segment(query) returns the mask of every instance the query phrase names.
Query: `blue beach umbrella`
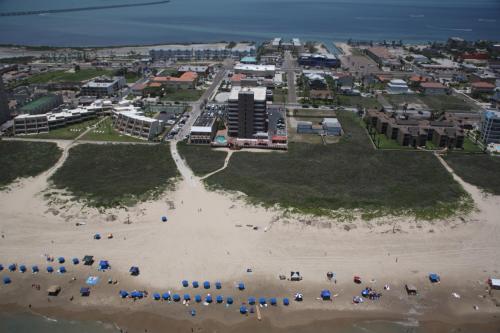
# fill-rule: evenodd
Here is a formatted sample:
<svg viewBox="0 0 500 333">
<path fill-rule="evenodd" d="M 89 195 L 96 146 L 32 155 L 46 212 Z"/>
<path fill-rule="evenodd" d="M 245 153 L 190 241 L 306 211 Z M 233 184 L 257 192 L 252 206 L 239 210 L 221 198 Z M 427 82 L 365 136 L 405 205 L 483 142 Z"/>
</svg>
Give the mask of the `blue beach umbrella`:
<svg viewBox="0 0 500 333">
<path fill-rule="evenodd" d="M 212 303 L 213 300 L 211 295 L 207 295 L 205 298 L 205 302 L 208 303 Z"/>
<path fill-rule="evenodd" d="M 215 285 L 216 289 L 221 289 L 222 285 L 221 286 L 221 282 L 217 281 L 216 283 L 215 281 Z"/>
<path fill-rule="evenodd" d="M 80 264 L 79 263 L 79 259 L 77 258 L 73 258 L 72 261 L 74 265 Z"/>
<path fill-rule="evenodd" d="M 238 282 L 238 289 L 240 290 L 244 290 L 245 288 L 245 287 L 244 283 L 240 282 L 239 284 Z"/>
<path fill-rule="evenodd" d="M 170 293 L 163 293 L 162 296 L 163 300 L 170 300 L 171 296 Z"/>
<path fill-rule="evenodd" d="M 32 269 L 32 273 L 38 273 L 39 271 L 39 270 L 38 266 L 34 265 L 33 265 L 31 269 Z"/>
<path fill-rule="evenodd" d="M 222 295 L 218 295 L 216 298 L 216 302 L 220 304 L 221 303 L 223 302 L 223 297 Z"/>
<path fill-rule="evenodd" d="M 59 263 L 61 264 L 65 262 L 65 258 L 63 257 L 59 257 L 58 260 Z"/>
<path fill-rule="evenodd" d="M 4 268 L 2 264 L 0 264 L 0 271 L 3 271 Z"/>
<path fill-rule="evenodd" d="M 8 267 L 9 271 L 13 272 L 14 271 L 17 269 L 17 265 L 15 264 L 10 264 Z"/>
<path fill-rule="evenodd" d="M 283 301 L 283 305 L 288 306 L 290 302 L 288 298 L 284 298 Z"/>
<path fill-rule="evenodd" d="M 198 281 L 193 281 L 192 284 L 193 288 L 198 288 L 199 286 L 199 285 Z"/>
<path fill-rule="evenodd" d="M 232 297 L 227 297 L 226 302 L 226 303 L 230 305 L 234 303 L 232 302 L 234 302 Z"/>
<path fill-rule="evenodd" d="M 197 294 L 196 296 L 195 294 L 195 302 L 199 303 L 203 300 L 202 299 L 201 295 Z"/>
<path fill-rule="evenodd" d="M 121 298 L 126 298 L 129 294 L 128 292 L 124 290 L 120 290 L 119 293 Z"/>
<path fill-rule="evenodd" d="M 159 299 L 160 301 L 161 297 L 159 293 L 154 293 L 153 295 L 153 299 L 158 301 Z"/>
<path fill-rule="evenodd" d="M 191 299 L 190 295 L 188 294 L 184 294 L 183 297 L 184 301 L 190 301 Z"/>
<path fill-rule="evenodd" d="M 266 298 L 262 297 L 259 298 L 259 302 L 261 305 L 265 305 L 266 303 Z"/>
<path fill-rule="evenodd" d="M 52 266 L 48 266 L 46 269 L 48 273 L 53 273 L 54 271 L 53 267 Z"/>
<path fill-rule="evenodd" d="M 177 302 L 181 300 L 179 299 L 181 299 L 179 294 L 174 294 L 172 297 L 174 302 Z"/>
<path fill-rule="evenodd" d="M 59 273 L 62 274 L 66 273 L 67 271 L 65 267 L 64 266 L 60 266 L 58 270 Z"/>
<path fill-rule="evenodd" d="M 276 306 L 277 304 L 277 299 L 273 297 L 269 299 L 269 301 L 271 305 Z"/>
<path fill-rule="evenodd" d="M 6 284 L 10 284 L 12 282 L 10 278 L 8 276 L 4 276 L 3 279 L 3 283 Z"/>
<path fill-rule="evenodd" d="M 25 273 L 27 269 L 25 265 L 21 265 L 19 266 L 19 270 L 21 273 Z"/>
<path fill-rule="evenodd" d="M 187 288 L 189 286 L 189 282 L 186 280 L 184 280 L 180 283 L 182 283 L 182 286 Z"/>
<path fill-rule="evenodd" d="M 251 305 L 255 305 L 256 301 L 255 297 L 249 297 L 248 299 L 248 303 Z"/>
<path fill-rule="evenodd" d="M 248 311 L 246 306 L 242 305 L 241 307 L 240 305 L 240 313 L 242 314 L 246 314 Z"/>
<path fill-rule="evenodd" d="M 209 281 L 205 281 L 203 284 L 204 288 L 206 289 L 210 289 L 210 282 Z"/>
</svg>

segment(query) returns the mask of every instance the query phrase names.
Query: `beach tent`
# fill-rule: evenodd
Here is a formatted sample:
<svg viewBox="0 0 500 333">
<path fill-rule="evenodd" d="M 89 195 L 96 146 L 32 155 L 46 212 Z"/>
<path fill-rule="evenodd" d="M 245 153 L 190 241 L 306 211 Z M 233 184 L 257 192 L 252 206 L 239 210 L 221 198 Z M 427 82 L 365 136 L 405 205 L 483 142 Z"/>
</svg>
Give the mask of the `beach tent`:
<svg viewBox="0 0 500 333">
<path fill-rule="evenodd" d="M 80 264 L 79 263 L 79 259 L 77 258 L 73 258 L 72 261 L 74 265 Z"/>
<path fill-rule="evenodd" d="M 54 286 L 50 286 L 47 290 L 49 296 L 56 296 L 60 293 L 61 289 L 61 287 L 57 285 L 52 285 Z"/>
<path fill-rule="evenodd" d="M 354 296 L 353 299 L 353 303 L 358 304 L 363 303 L 363 298 L 359 296 Z"/>
<path fill-rule="evenodd" d="M 88 265 L 88 266 L 92 265 L 94 261 L 93 256 L 89 255 L 85 255 L 83 259 L 83 260 L 84 265 Z"/>
<path fill-rule="evenodd" d="M 322 290 L 320 295 L 323 301 L 324 300 L 331 300 L 331 295 L 330 291 L 325 289 L 326 290 Z"/>
<path fill-rule="evenodd" d="M 226 302 L 226 303 L 230 305 L 234 303 L 232 302 L 234 302 L 232 297 L 227 297 Z"/>
<path fill-rule="evenodd" d="M 366 288 L 362 290 L 361 295 L 364 297 L 368 297 L 370 293 L 370 290 L 367 288 Z"/>
<path fill-rule="evenodd" d="M 201 295 L 197 294 L 199 295 L 195 295 L 195 302 L 199 303 L 203 300 L 202 299 Z"/>
<path fill-rule="evenodd" d="M 266 304 L 266 298 L 264 297 L 260 297 L 259 300 L 259 304 L 264 305 Z"/>
<path fill-rule="evenodd" d="M 161 299 L 161 295 L 158 293 L 154 293 L 153 295 L 153 299 L 158 301 L 159 300 Z"/>
<path fill-rule="evenodd" d="M 293 281 L 301 281 L 302 279 L 302 275 L 301 277 L 300 272 L 296 271 L 297 272 L 292 271 L 290 274 L 290 280 Z"/>
<path fill-rule="evenodd" d="M 430 273 L 429 276 L 429 280 L 433 283 L 441 282 L 440 281 L 440 276 L 438 274 L 434 273 Z"/>
<path fill-rule="evenodd" d="M 10 264 L 8 267 L 9 271 L 13 272 L 14 271 L 17 269 L 17 265 L 15 264 Z"/>
<path fill-rule="evenodd" d="M 162 296 L 163 300 L 170 300 L 171 295 L 169 294 L 171 293 L 163 293 Z"/>
<path fill-rule="evenodd" d="M 184 280 L 180 283 L 182 283 L 182 286 L 187 288 L 189 286 L 189 282 L 186 280 Z"/>
<path fill-rule="evenodd" d="M 162 216 L 161 218 L 162 222 L 167 222 L 167 217 L 166 216 Z"/>
<path fill-rule="evenodd" d="M 240 313 L 243 314 L 247 314 L 248 311 L 246 306 L 242 305 L 241 307 L 240 305 Z"/>
<path fill-rule="evenodd" d="M 221 289 L 222 285 L 221 286 L 221 282 L 217 281 L 216 283 L 215 281 L 215 285 L 216 289 Z"/>
<path fill-rule="evenodd" d="M 39 271 L 39 270 L 38 266 L 34 265 L 33 267 L 32 265 L 31 271 L 32 269 L 32 273 L 38 273 Z"/>
<path fill-rule="evenodd" d="M 3 279 L 3 283 L 6 284 L 10 284 L 11 282 L 11 280 L 8 276 L 4 276 Z"/>
<path fill-rule="evenodd" d="M 277 304 L 277 299 L 273 297 L 271 299 L 270 297 L 270 301 L 269 299 L 271 305 L 276 306 Z"/>
<path fill-rule="evenodd" d="M 303 302 L 303 295 L 300 293 L 296 293 L 295 296 L 295 301 L 301 302 L 302 300 Z"/>
<path fill-rule="evenodd" d="M 86 281 L 86 284 L 93 286 L 95 286 L 99 281 L 99 277 L 95 276 L 89 276 Z"/>
<path fill-rule="evenodd" d="M 101 270 L 105 270 L 110 269 L 110 266 L 108 261 L 106 260 L 101 260 L 99 263 L 99 269 Z"/>
<path fill-rule="evenodd" d="M 190 295 L 188 294 L 184 294 L 183 297 L 184 301 L 190 301 L 191 299 Z"/>
<path fill-rule="evenodd" d="M 283 305 L 288 306 L 289 304 L 290 303 L 288 298 L 284 298 L 283 301 Z"/>
<path fill-rule="evenodd" d="M 198 288 L 199 286 L 199 285 L 198 281 L 193 281 L 192 284 L 193 288 Z"/>
<path fill-rule="evenodd" d="M 21 265 L 19 266 L 19 270 L 21 273 L 25 273 L 27 270 L 26 266 L 25 265 Z"/>
<path fill-rule="evenodd" d="M 48 273 L 53 273 L 54 271 L 53 267 L 52 266 L 48 266 L 46 269 Z"/>
<path fill-rule="evenodd" d="M 181 300 L 179 299 L 181 299 L 179 294 L 173 294 L 172 299 L 173 297 L 173 301 L 177 302 Z"/>
<path fill-rule="evenodd" d="M 121 290 L 120 289 L 119 294 L 121 298 L 125 298 L 129 295 L 127 291 L 123 290 Z"/>
<path fill-rule="evenodd" d="M 59 263 L 61 264 L 65 262 L 65 258 L 63 257 L 59 257 L 58 260 Z"/>
<path fill-rule="evenodd" d="M 239 284 L 238 282 L 238 289 L 240 290 L 244 290 L 245 288 L 245 287 L 244 283 L 240 282 Z"/>
<path fill-rule="evenodd" d="M 101 238 L 100 234 L 96 233 L 98 234 L 96 234 L 92 237 L 96 240 L 100 240 Z"/>
<path fill-rule="evenodd" d="M 195 309 L 191 309 L 191 316 L 196 316 L 196 310 Z"/>
<path fill-rule="evenodd" d="M 131 275 L 135 276 L 139 275 L 139 271 L 140 272 L 138 267 L 136 266 L 132 266 L 129 270 L 129 271 L 131 274 Z"/>
<path fill-rule="evenodd" d="M 222 295 L 218 295 L 216 298 L 216 302 L 218 303 L 222 303 L 223 301 L 223 296 Z"/>
<path fill-rule="evenodd" d="M 211 295 L 209 293 L 205 298 L 205 302 L 208 303 L 212 303 L 213 299 Z"/>
<path fill-rule="evenodd" d="M 254 297 L 250 297 L 248 298 L 248 302 L 250 305 L 254 305 L 256 303 L 256 299 Z"/>
<path fill-rule="evenodd" d="M 361 279 L 362 278 L 358 276 L 354 276 L 353 279 L 354 283 L 359 284 L 363 283 L 362 282 Z"/>
<path fill-rule="evenodd" d="M 143 298 L 144 294 L 142 292 L 138 291 L 133 291 L 130 293 L 130 297 L 135 299 L 139 298 Z"/>
<path fill-rule="evenodd" d="M 82 297 L 86 297 L 90 296 L 90 288 L 86 287 L 81 287 L 80 292 L 80 293 Z"/>
<path fill-rule="evenodd" d="M 58 270 L 59 273 L 62 274 L 66 273 L 67 271 L 65 267 L 64 266 L 60 266 Z"/>
<path fill-rule="evenodd" d="M 210 289 L 210 282 L 209 281 L 205 281 L 203 284 L 204 288 L 206 289 Z"/>
</svg>

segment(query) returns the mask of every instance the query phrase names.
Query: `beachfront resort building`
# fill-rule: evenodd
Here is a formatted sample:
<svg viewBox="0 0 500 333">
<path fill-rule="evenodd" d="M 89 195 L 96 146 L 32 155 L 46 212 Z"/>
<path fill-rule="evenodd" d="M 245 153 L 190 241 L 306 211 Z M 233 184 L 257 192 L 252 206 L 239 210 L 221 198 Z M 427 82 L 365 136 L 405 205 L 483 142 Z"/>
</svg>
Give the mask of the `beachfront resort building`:
<svg viewBox="0 0 500 333">
<path fill-rule="evenodd" d="M 109 78 L 104 76 L 95 79 L 85 84 L 81 87 L 80 95 L 85 96 L 90 96 L 101 97 L 112 96 L 118 92 L 122 88 L 126 85 L 126 81 L 124 77 L 119 77 Z"/>
<path fill-rule="evenodd" d="M 482 141 L 486 144 L 495 143 L 500 143 L 500 111 L 489 110 L 482 113 L 481 117 L 480 132 L 480 137 Z"/>
<path fill-rule="evenodd" d="M 227 44 L 211 47 L 207 47 L 204 45 L 198 45 L 195 44 L 191 45 L 177 45 L 160 49 L 154 49 L 149 52 L 153 61 L 163 61 L 171 59 L 182 60 L 211 60 L 209 59 L 219 60 L 228 58 L 239 59 L 245 56 L 252 56 L 256 55 L 256 49 L 255 45 L 243 44 L 239 44 L 232 48 L 227 48 Z"/>
<path fill-rule="evenodd" d="M 297 125 L 297 134 L 313 134 L 333 136 L 340 136 L 342 133 L 342 128 L 340 123 L 337 118 L 324 118 L 320 125 L 315 125 L 309 121 L 299 121 Z"/>
<path fill-rule="evenodd" d="M 17 112 L 21 114 L 41 114 L 46 113 L 58 107 L 63 104 L 63 97 L 58 94 L 48 94 L 35 99 L 30 102 L 19 108 Z"/>
<path fill-rule="evenodd" d="M 258 133 L 266 132 L 267 115 L 266 111 L 267 107 L 266 100 L 266 87 L 233 87 L 230 93 L 228 104 L 228 135 L 233 137 L 244 138 L 252 138 Z"/>
<path fill-rule="evenodd" d="M 141 139 L 152 140 L 162 132 L 163 128 L 163 124 L 160 120 L 144 116 L 143 113 L 132 108 L 124 108 L 125 111 L 114 110 L 113 119 L 114 128 L 119 132 L 123 134 L 139 138 Z"/>
<path fill-rule="evenodd" d="M 78 109 L 64 110 L 60 112 L 54 113 L 36 114 L 32 115 L 28 114 L 21 114 L 14 118 L 14 125 L 13 127 L 14 135 L 23 135 L 30 134 L 45 133 L 55 129 L 92 119 L 97 117 L 97 111 L 93 108 L 76 108 Z"/>
<path fill-rule="evenodd" d="M 187 71 L 178 77 L 172 76 L 157 76 L 152 79 L 150 86 L 160 85 L 161 87 L 173 89 L 194 89 L 196 86 L 198 78 L 198 73 L 191 71 Z"/>
</svg>

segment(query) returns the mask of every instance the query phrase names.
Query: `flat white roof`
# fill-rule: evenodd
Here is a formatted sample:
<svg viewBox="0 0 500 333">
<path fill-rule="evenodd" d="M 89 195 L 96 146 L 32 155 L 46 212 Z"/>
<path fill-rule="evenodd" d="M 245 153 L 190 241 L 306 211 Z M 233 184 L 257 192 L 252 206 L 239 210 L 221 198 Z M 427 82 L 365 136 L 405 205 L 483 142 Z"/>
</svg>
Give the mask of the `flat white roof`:
<svg viewBox="0 0 500 333">
<path fill-rule="evenodd" d="M 144 116 L 141 112 L 133 111 L 124 111 L 122 112 L 115 112 L 129 118 L 133 119 L 147 122 L 152 123 L 159 121 L 156 119 Z"/>
<path fill-rule="evenodd" d="M 246 91 L 250 91 L 254 93 L 254 100 L 261 101 L 265 101 L 266 99 L 266 91 L 267 91 L 266 87 L 246 87 L 237 86 L 233 87 L 230 93 L 229 100 L 238 100 L 238 96 L 240 92 Z"/>
<path fill-rule="evenodd" d="M 191 132 L 211 133 L 212 131 L 212 127 L 210 126 L 192 126 L 191 128 Z"/>
<path fill-rule="evenodd" d="M 275 71 L 276 69 L 275 65 L 267 65 L 247 64 L 242 64 L 240 63 L 235 65 L 234 69 L 237 70 L 259 71 Z"/>
</svg>

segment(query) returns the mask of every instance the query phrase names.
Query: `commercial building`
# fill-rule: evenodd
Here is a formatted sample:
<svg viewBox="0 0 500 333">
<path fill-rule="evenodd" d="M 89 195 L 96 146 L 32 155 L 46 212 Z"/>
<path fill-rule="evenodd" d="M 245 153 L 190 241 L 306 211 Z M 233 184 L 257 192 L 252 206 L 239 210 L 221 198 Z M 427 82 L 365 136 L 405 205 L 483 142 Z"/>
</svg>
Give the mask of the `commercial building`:
<svg viewBox="0 0 500 333">
<path fill-rule="evenodd" d="M 112 96 L 118 92 L 122 88 L 126 85 L 126 81 L 124 77 L 116 77 L 112 78 L 104 77 L 99 77 L 83 85 L 80 92 L 81 96 L 92 96 L 101 97 Z"/>
<path fill-rule="evenodd" d="M 158 120 L 153 118 L 145 117 L 142 112 L 137 111 L 117 111 L 113 112 L 113 120 L 114 128 L 121 133 L 127 135 L 132 136 L 143 139 L 150 140 L 154 139 L 158 135 L 160 134 L 163 128 L 163 123 Z"/>
<path fill-rule="evenodd" d="M 215 116 L 204 113 L 197 118 L 190 131 L 189 142 L 195 144 L 210 144 L 213 140 L 217 131 L 217 124 Z"/>
<path fill-rule="evenodd" d="M 209 67 L 207 66 L 184 65 L 183 65 L 178 68 L 178 72 L 182 74 L 186 73 L 187 72 L 193 72 L 197 74 L 199 76 L 205 76 L 209 74 Z"/>
<path fill-rule="evenodd" d="M 402 65 L 398 58 L 391 54 L 386 47 L 372 47 L 367 49 L 366 50 L 366 54 L 377 63 L 380 67 L 388 67 L 392 70 L 402 70 Z"/>
<path fill-rule="evenodd" d="M 198 74 L 195 72 L 188 71 L 190 72 L 184 72 L 181 76 L 177 77 L 171 76 L 160 76 L 154 77 L 150 85 L 155 83 L 160 85 L 166 88 L 181 89 L 195 89 L 198 78 Z"/>
<path fill-rule="evenodd" d="M 420 85 L 422 92 L 426 95 L 445 95 L 447 92 L 447 87 L 442 84 L 438 82 L 424 82 L 420 84 Z"/>
<path fill-rule="evenodd" d="M 299 121 L 297 124 L 297 134 L 313 134 L 335 136 L 340 136 L 342 133 L 342 128 L 340 123 L 337 118 L 324 118 L 320 125 L 313 125 L 313 123 L 309 121 Z"/>
<path fill-rule="evenodd" d="M 44 96 L 37 98 L 23 106 L 18 110 L 19 113 L 24 114 L 41 114 L 46 113 L 61 105 L 63 103 L 63 99 L 61 95 L 55 94 L 49 94 Z"/>
<path fill-rule="evenodd" d="M 242 64 L 238 64 L 234 66 L 234 72 L 237 74 L 244 74 L 249 76 L 270 77 L 274 77 L 275 75 L 276 69 L 275 65 L 262 65 Z"/>
<path fill-rule="evenodd" d="M 5 93 L 2 77 L 0 74 L 0 125 L 9 120 L 10 118 L 10 112 L 6 91 Z"/>
<path fill-rule="evenodd" d="M 482 141 L 486 144 L 495 143 L 500 143 L 500 111 L 489 110 L 482 113 L 481 117 L 480 132 L 480 137 Z"/>
<path fill-rule="evenodd" d="M 14 118 L 14 135 L 34 134 L 48 132 L 54 129 L 85 121 L 97 117 L 97 113 L 95 109 L 89 108 L 76 108 L 78 109 L 66 110 L 56 113 L 34 114 L 35 115 L 26 114 L 22 114 Z"/>
<path fill-rule="evenodd" d="M 392 79 L 387 85 L 387 93 L 392 94 L 406 94 L 409 92 L 409 88 L 407 84 L 404 80 L 398 79 Z"/>
<path fill-rule="evenodd" d="M 473 82 L 471 85 L 471 91 L 473 95 L 477 95 L 485 93 L 486 94 L 493 93 L 495 88 L 495 85 L 488 82 L 479 81 L 477 82 Z"/>
<path fill-rule="evenodd" d="M 242 58 L 241 57 L 240 63 L 245 64 L 257 64 L 257 58 L 253 56 L 247 56 Z"/>
<path fill-rule="evenodd" d="M 253 138 L 255 134 L 262 132 L 266 132 L 267 113 L 266 112 L 267 107 L 266 100 L 266 87 L 232 87 L 228 101 L 228 135 L 233 137 L 246 138 Z"/>
<path fill-rule="evenodd" d="M 298 61 L 299 65 L 305 66 L 318 67 L 324 67 L 335 68 L 340 67 L 341 63 L 339 58 L 333 54 L 322 54 L 314 53 L 316 54 L 307 53 L 303 53 L 299 55 Z"/>
</svg>

